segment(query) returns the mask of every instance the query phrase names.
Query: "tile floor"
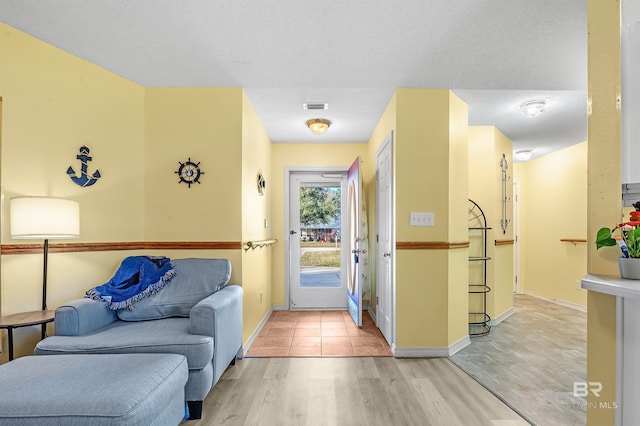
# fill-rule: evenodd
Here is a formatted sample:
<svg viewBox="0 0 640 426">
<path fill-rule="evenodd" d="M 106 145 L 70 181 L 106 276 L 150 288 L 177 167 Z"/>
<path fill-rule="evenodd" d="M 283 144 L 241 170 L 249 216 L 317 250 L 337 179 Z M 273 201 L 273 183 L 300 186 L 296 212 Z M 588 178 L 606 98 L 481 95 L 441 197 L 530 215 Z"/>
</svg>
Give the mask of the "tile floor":
<svg viewBox="0 0 640 426">
<path fill-rule="evenodd" d="M 389 346 L 379 330 L 367 312 L 363 312 L 363 326 L 358 329 L 349 315 L 348 311 L 274 311 L 245 355 L 249 357 L 389 357 L 393 356 Z"/>
</svg>

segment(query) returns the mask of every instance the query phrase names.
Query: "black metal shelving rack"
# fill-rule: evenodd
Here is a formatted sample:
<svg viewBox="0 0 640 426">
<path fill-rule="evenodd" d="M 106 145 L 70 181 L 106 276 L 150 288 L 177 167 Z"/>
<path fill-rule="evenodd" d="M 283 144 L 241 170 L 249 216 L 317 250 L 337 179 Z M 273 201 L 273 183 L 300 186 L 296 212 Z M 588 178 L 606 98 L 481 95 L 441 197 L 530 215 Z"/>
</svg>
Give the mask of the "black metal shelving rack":
<svg viewBox="0 0 640 426">
<path fill-rule="evenodd" d="M 492 260 L 487 255 L 487 231 L 492 228 L 487 227 L 486 217 L 484 213 L 477 203 L 469 198 L 469 208 L 468 219 L 470 236 L 472 232 L 480 232 L 482 241 L 481 252 L 480 256 L 469 256 L 469 262 L 480 262 L 482 267 L 482 281 L 479 283 L 469 283 L 470 305 L 473 298 L 481 297 L 480 303 L 482 307 L 481 312 L 469 312 L 469 336 L 480 336 L 488 334 L 491 328 L 491 318 L 487 313 L 487 309 L 486 296 L 491 290 L 487 283 L 487 261 Z M 477 306 L 477 302 L 473 306 Z"/>
</svg>

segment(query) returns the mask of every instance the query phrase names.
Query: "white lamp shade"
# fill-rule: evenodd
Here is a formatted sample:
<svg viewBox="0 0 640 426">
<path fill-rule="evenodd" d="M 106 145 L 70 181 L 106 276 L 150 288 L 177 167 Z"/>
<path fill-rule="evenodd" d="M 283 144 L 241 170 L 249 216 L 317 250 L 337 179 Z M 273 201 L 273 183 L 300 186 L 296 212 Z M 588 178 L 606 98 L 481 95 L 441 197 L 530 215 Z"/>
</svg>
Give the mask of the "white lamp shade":
<svg viewBox="0 0 640 426">
<path fill-rule="evenodd" d="M 79 215 L 79 203 L 76 201 L 58 198 L 46 197 L 18 197 L 10 199 L 10 213 L 11 237 L 15 239 L 59 239 L 78 238 L 80 226 Z"/>
</svg>

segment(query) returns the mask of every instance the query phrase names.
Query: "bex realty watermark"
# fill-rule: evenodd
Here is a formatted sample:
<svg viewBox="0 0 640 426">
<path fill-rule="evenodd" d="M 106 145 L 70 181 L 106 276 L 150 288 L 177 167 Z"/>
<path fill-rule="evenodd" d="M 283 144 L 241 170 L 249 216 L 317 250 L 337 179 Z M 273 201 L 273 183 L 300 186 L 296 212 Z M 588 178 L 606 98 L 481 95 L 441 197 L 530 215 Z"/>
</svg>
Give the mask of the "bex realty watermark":
<svg viewBox="0 0 640 426">
<path fill-rule="evenodd" d="M 585 398 L 589 396 L 590 394 L 597 398 L 600 398 L 600 394 L 603 390 L 603 386 L 601 382 L 573 382 L 573 397 Z M 617 409 L 618 404 L 617 402 L 603 401 L 597 402 L 590 402 L 587 404 L 587 408 L 612 409 Z M 585 406 L 581 404 L 583 407 Z"/>
</svg>

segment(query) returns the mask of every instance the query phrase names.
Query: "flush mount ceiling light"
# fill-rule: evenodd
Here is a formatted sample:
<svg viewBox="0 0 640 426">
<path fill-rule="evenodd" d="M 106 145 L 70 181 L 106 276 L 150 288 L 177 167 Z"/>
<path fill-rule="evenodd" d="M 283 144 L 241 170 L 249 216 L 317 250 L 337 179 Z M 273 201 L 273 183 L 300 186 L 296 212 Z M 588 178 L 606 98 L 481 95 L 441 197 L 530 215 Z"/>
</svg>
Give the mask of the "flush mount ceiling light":
<svg viewBox="0 0 640 426">
<path fill-rule="evenodd" d="M 307 127 L 315 134 L 318 135 L 324 134 L 328 129 L 331 123 L 328 119 L 315 118 L 317 119 L 311 119 L 306 122 Z"/>
<path fill-rule="evenodd" d="M 530 159 L 533 153 L 533 150 L 529 149 L 524 149 L 526 150 L 520 150 L 514 153 L 514 158 L 520 161 L 526 161 Z"/>
<path fill-rule="evenodd" d="M 530 100 L 525 102 L 521 104 L 520 109 L 523 114 L 528 117 L 534 117 L 540 114 L 545 110 L 546 102 L 547 101 L 539 99 Z"/>
</svg>

